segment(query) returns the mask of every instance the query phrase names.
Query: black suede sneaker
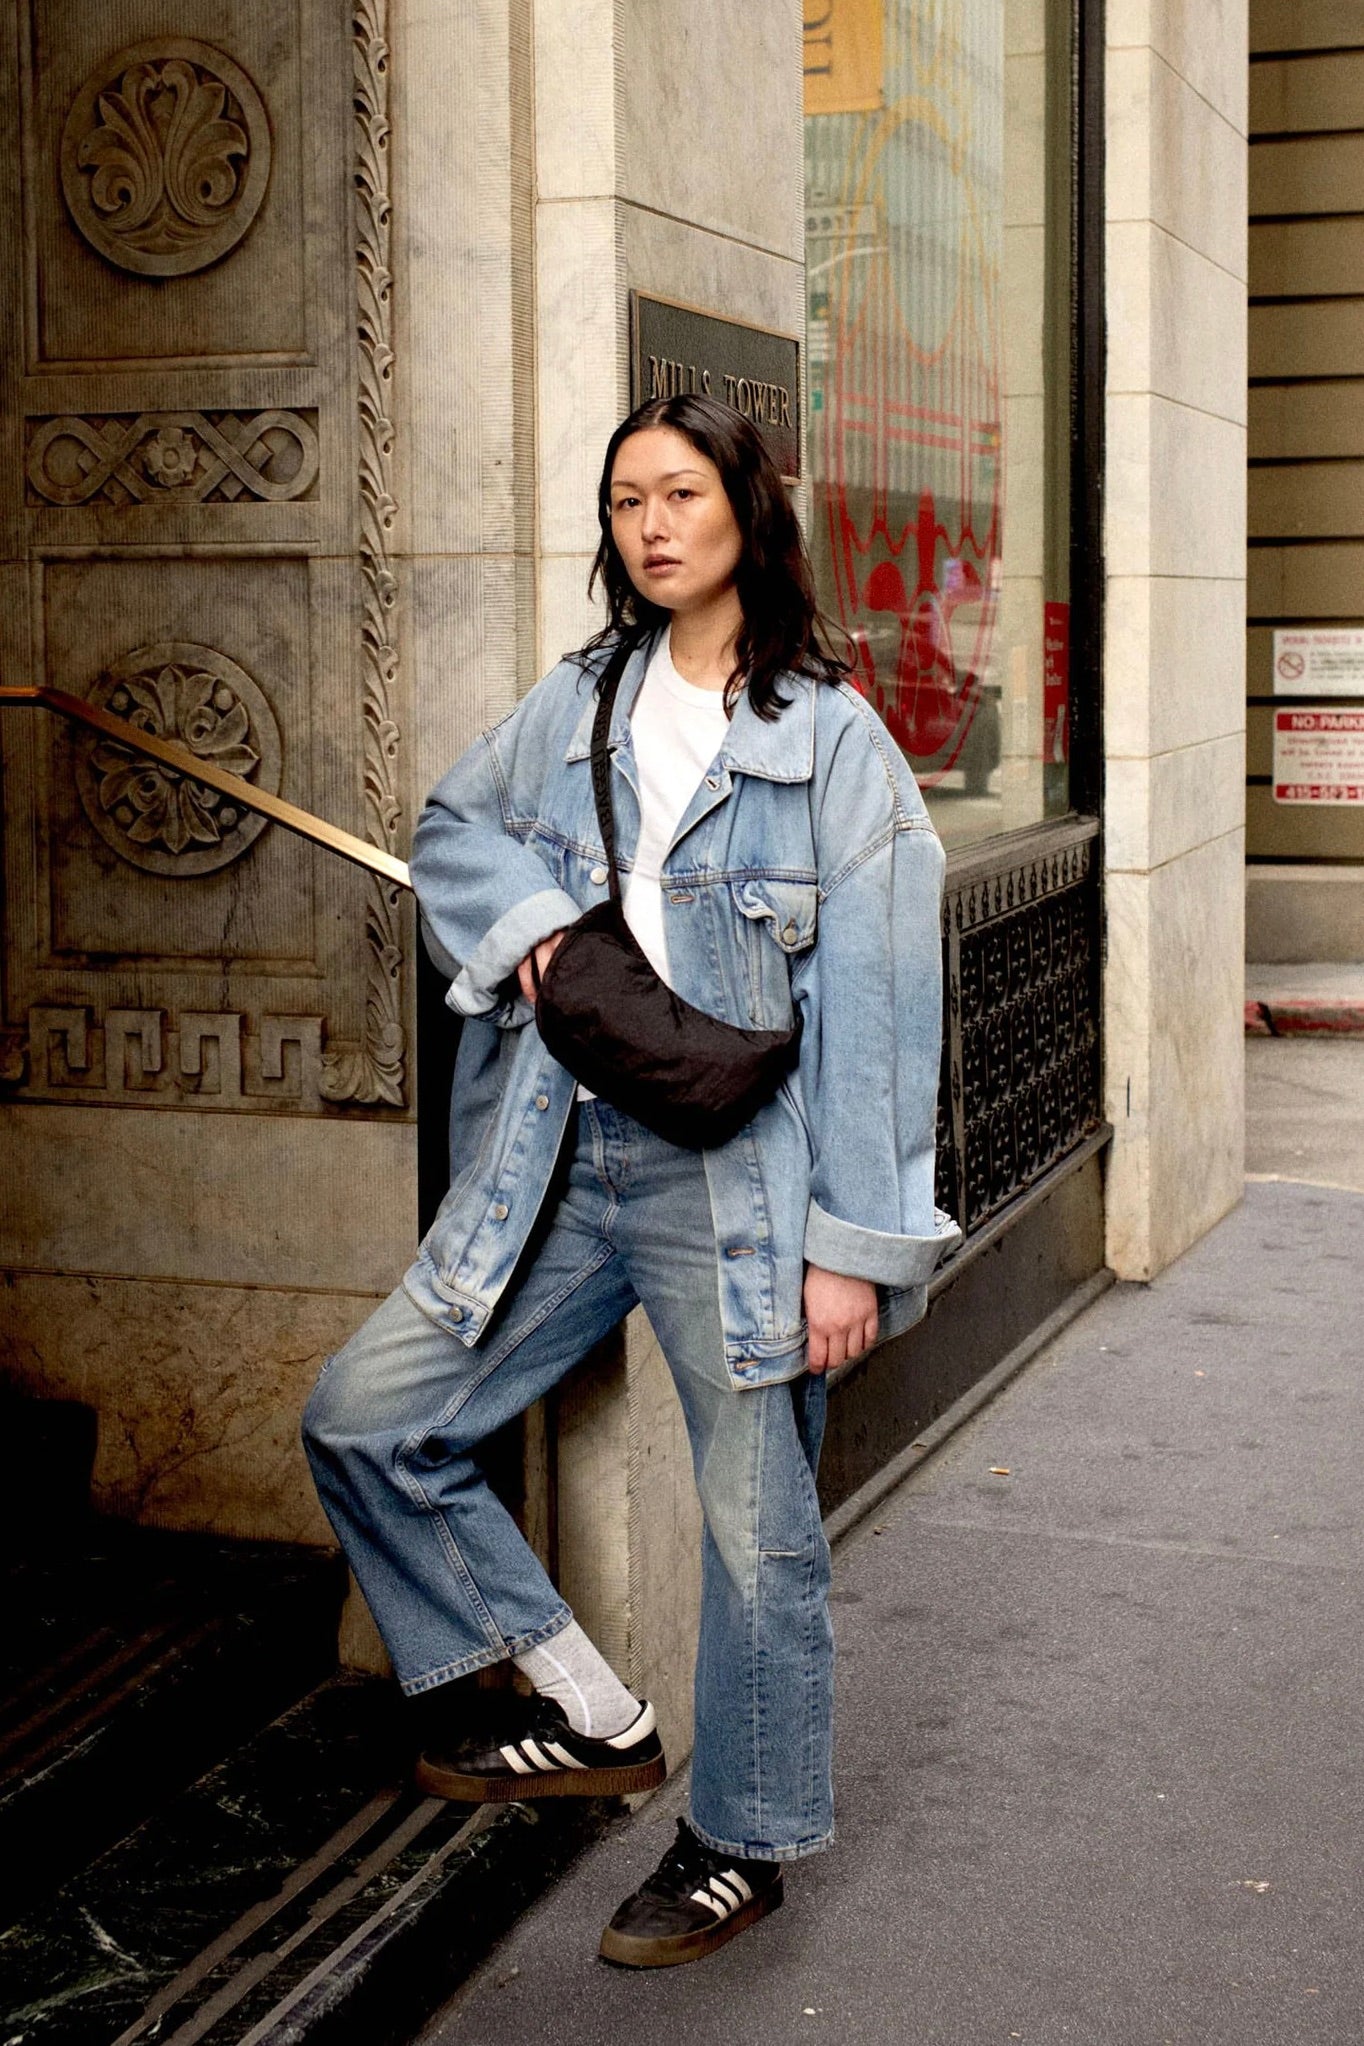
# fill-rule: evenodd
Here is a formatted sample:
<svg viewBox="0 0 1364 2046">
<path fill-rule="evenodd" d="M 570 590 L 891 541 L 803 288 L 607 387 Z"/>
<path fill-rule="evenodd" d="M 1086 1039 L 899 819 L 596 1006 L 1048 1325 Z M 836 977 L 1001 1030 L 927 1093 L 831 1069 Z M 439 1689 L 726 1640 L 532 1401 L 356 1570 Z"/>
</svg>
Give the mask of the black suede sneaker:
<svg viewBox="0 0 1364 2046">
<path fill-rule="evenodd" d="M 648 1880 L 620 1906 L 603 1933 L 599 1954 L 608 1961 L 629 1967 L 660 1967 L 685 1963 L 707 1956 L 750 1925 L 780 1906 L 784 1895 L 782 1865 L 774 1861 L 734 1857 L 716 1851 L 698 1838 L 683 1818 L 678 1820 L 678 1836 Z"/>
<path fill-rule="evenodd" d="M 633 1724 L 612 1738 L 595 1739 L 574 1731 L 557 1703 L 537 1695 L 528 1701 L 509 1696 L 495 1731 L 470 1732 L 448 1744 L 429 1745 L 420 1756 L 415 1769 L 415 1783 L 426 1793 L 456 1801 L 499 1802 L 555 1796 L 601 1797 L 623 1795 L 654 1788 L 665 1780 L 666 1766 L 653 1707 L 645 1702 Z"/>
</svg>

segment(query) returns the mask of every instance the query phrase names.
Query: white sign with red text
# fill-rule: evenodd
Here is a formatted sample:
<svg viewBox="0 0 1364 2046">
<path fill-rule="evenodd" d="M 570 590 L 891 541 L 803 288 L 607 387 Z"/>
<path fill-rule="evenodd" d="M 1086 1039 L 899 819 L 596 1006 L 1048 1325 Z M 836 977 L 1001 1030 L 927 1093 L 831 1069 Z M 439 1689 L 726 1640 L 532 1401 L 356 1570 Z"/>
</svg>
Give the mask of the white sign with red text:
<svg viewBox="0 0 1364 2046">
<path fill-rule="evenodd" d="M 1364 710 L 1336 710 L 1319 708 L 1274 711 L 1273 796 L 1275 803 L 1296 804 L 1364 805 Z"/>
<path fill-rule="evenodd" d="M 1275 629 L 1273 636 L 1273 688 L 1275 694 L 1316 696 L 1323 695 L 1364 696 L 1364 628 L 1315 629 Z"/>
</svg>

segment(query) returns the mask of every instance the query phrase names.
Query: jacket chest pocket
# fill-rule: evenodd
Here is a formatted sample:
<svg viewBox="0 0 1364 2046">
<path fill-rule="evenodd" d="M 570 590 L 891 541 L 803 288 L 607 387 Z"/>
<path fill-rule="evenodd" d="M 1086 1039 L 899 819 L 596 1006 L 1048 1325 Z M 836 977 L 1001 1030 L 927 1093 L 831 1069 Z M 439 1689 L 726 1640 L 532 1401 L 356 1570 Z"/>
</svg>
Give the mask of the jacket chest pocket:
<svg viewBox="0 0 1364 2046">
<path fill-rule="evenodd" d="M 741 937 L 747 965 L 750 1019 L 755 1028 L 788 1029 L 792 1016 L 790 981 L 793 960 L 815 943 L 818 893 L 816 883 L 751 877 L 732 883 L 733 902 L 740 918 Z"/>
</svg>

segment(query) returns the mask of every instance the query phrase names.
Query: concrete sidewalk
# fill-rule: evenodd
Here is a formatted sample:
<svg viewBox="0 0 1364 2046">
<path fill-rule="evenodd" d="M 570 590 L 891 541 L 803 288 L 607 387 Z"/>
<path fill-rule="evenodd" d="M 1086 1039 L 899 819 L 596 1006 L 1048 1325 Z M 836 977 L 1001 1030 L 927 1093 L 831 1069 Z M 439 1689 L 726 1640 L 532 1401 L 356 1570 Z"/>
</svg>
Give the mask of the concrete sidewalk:
<svg viewBox="0 0 1364 2046">
<path fill-rule="evenodd" d="M 680 1781 L 594 1848 L 518 1927 L 425 2035 L 448 2046 L 634 2046 L 835 2040 L 863 2046 L 1298 2046 L 1354 2046 L 1364 2033 L 1364 1954 L 1358 1925 L 1364 1860 L 1364 1576 L 1361 1565 L 1364 1194 L 1343 1190 L 1307 1141 L 1301 1181 L 1251 1183 L 1244 1206 L 1152 1285 L 1113 1288 L 854 1532 L 836 1553 L 839 1844 L 790 1873 L 786 1908 L 704 1964 L 647 1975 L 612 1971 L 593 1958 L 602 1922 L 662 1852 L 686 1796 Z M 1312 1047 L 1264 1046 L 1285 1061 Z"/>
</svg>

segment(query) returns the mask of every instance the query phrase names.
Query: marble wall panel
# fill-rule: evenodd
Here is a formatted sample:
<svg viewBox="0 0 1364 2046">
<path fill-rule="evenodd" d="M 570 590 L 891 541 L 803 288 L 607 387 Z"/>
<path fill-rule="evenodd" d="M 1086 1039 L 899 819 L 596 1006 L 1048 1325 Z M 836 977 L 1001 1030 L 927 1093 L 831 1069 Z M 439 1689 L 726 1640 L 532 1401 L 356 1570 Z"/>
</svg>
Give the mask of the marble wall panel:
<svg viewBox="0 0 1364 2046">
<path fill-rule="evenodd" d="M 611 431 L 628 405 L 628 375 L 625 290 L 618 247 L 619 211 L 611 198 L 542 203 L 537 210 L 536 242 L 539 547 L 543 554 L 594 552 L 597 542 L 596 490 L 602 455 Z"/>
<path fill-rule="evenodd" d="M 796 0 L 767 0 L 762 7 L 737 9 L 726 0 L 691 0 L 685 9 L 650 2 L 620 9 L 617 84 L 617 191 L 629 201 L 796 262 L 803 261 L 803 140 L 801 130 L 802 10 Z M 761 80 L 761 89 L 726 93 L 725 81 Z"/>
<path fill-rule="evenodd" d="M 803 264 L 788 258 L 743 246 L 734 240 L 698 230 L 689 221 L 667 218 L 634 205 L 625 205 L 620 216 L 621 251 L 629 286 L 670 297 L 803 339 L 805 309 Z"/>
<path fill-rule="evenodd" d="M 547 673 L 565 653 L 580 647 L 601 628 L 606 616 L 600 597 L 589 599 L 587 592 L 593 555 L 585 553 L 542 556 L 539 566 L 538 602 L 540 635 L 539 670 Z"/>
<path fill-rule="evenodd" d="M 377 1296 L 102 1276 L 11 1272 L 0 1292 L 0 1380 L 40 1397 L 85 1400 L 100 1413 L 92 1497 L 96 1510 L 141 1521 L 242 1538 L 328 1543 L 333 1539 L 315 1496 L 298 1437 L 298 1416 L 326 1355 L 339 1348 L 377 1303 Z"/>
<path fill-rule="evenodd" d="M 1192 408 L 1243 424 L 1247 416 L 1245 283 L 1150 221 L 1112 223 L 1107 236 L 1109 269 L 1108 390 L 1127 393 L 1153 392 Z"/>
<path fill-rule="evenodd" d="M 1244 580 L 1240 577 L 1221 580 L 1168 577 L 1110 576 L 1107 584 L 1104 725 L 1107 759 L 1154 754 L 1243 732 L 1245 712 Z"/>
<path fill-rule="evenodd" d="M 1246 0 L 1107 0 L 1106 17 L 1107 37 L 1110 48 L 1151 48 L 1242 134 L 1247 132 L 1247 92 L 1248 86 Z"/>
<path fill-rule="evenodd" d="M 1153 1117 L 1150 1252 L 1153 1270 L 1163 1269 L 1241 1199 L 1244 1168 L 1244 914 L 1245 832 L 1239 827 L 1157 870 L 1151 878 L 1151 1096 Z"/>
<path fill-rule="evenodd" d="M 1244 561 L 1246 521 L 1245 462 L 1246 435 L 1244 426 L 1153 396 L 1115 393 L 1108 400 L 1106 536 L 1109 572 L 1115 574 L 1234 578 Z"/>
<path fill-rule="evenodd" d="M 1106 204 L 1108 220 L 1151 220 L 1242 280 L 1246 274 L 1248 154 L 1244 134 L 1150 48 L 1110 49 L 1107 68 L 1107 121 Z"/>
<path fill-rule="evenodd" d="M 1244 1151 L 1243 1057 L 1244 832 L 1238 829 L 1150 873 L 1111 873 L 1107 882 L 1109 949 L 1105 1002 L 1107 1112 L 1116 1132 L 1106 1182 L 1108 1261 L 1121 1278 L 1151 1278 L 1232 1207 L 1241 1195 Z"/>
<path fill-rule="evenodd" d="M 8 1161 L 32 1160 L 31 1169 L 8 1167 L 0 1177 L 0 1270 L 122 1274 L 173 1281 L 387 1294 L 411 1260 L 415 1236 L 415 1130 L 410 1124 L 363 1121 L 343 1124 L 227 1112 L 208 1118 L 192 1111 L 38 1104 L 0 1104 L 0 1150 Z"/>
<path fill-rule="evenodd" d="M 518 678 L 517 645 L 522 632 L 534 626 L 533 564 L 509 552 L 414 556 L 406 570 L 406 613 L 411 679 L 417 709 L 410 748 L 413 823 L 429 790 L 480 732 L 503 716 L 516 701 Z"/>
<path fill-rule="evenodd" d="M 471 554 L 514 545 L 513 407 L 510 368 L 512 338 L 510 165 L 511 153 L 506 6 L 475 5 L 464 10 L 457 37 L 461 62 L 450 65 L 452 22 L 448 8 L 428 3 L 404 9 L 402 61 L 395 69 L 393 104 L 404 407 L 402 480 L 405 542 L 414 554 Z"/>
<path fill-rule="evenodd" d="M 1175 859 L 1210 839 L 1227 835 L 1244 821 L 1245 736 L 1238 732 L 1146 757 L 1108 759 L 1106 771 L 1105 840 L 1108 870 L 1148 871 Z"/>
<path fill-rule="evenodd" d="M 1243 854 L 1246 267 L 1245 10 L 1227 3 L 1198 11 L 1178 0 L 1115 0 L 1108 14 L 1107 286 L 1109 322 L 1105 531 L 1108 574 L 1105 632 L 1106 882 L 1105 1067 L 1108 1113 L 1116 1130 L 1106 1180 L 1108 1261 L 1122 1277 L 1149 1278 L 1222 1214 L 1239 1195 L 1242 1156 L 1240 859 Z"/>
<path fill-rule="evenodd" d="M 617 190 L 618 0 L 574 0 L 570 6 L 559 0 L 535 0 L 534 15 L 535 136 L 537 198 L 541 204 L 557 199 L 613 196 Z"/>
</svg>

